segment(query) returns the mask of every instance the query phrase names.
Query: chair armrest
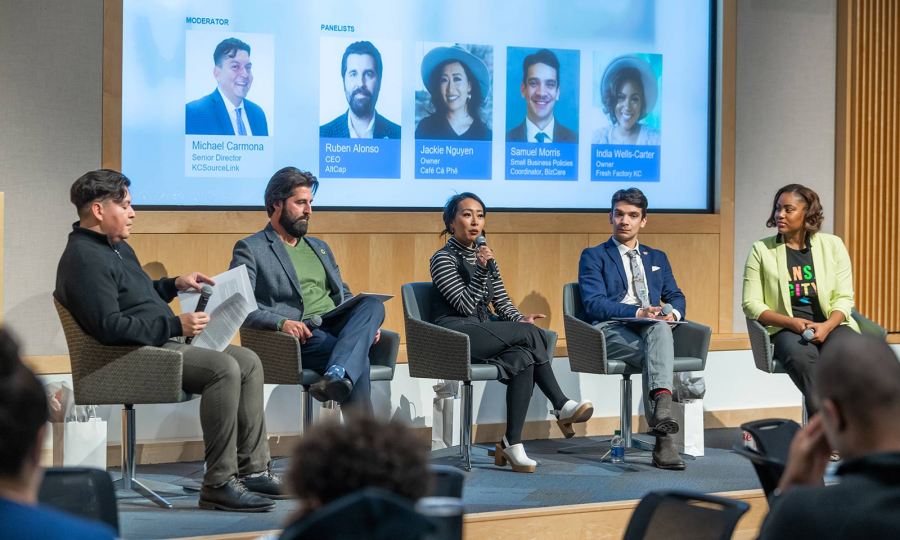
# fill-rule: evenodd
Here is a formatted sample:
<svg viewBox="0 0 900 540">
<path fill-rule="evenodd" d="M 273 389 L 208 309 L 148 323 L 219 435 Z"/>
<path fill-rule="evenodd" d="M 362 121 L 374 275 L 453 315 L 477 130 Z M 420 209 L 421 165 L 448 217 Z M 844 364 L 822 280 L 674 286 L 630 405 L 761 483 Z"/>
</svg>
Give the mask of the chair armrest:
<svg viewBox="0 0 900 540">
<path fill-rule="evenodd" d="M 411 377 L 471 381 L 470 349 L 468 335 L 433 324 L 415 319 L 405 318 L 409 372 Z"/>
<path fill-rule="evenodd" d="M 600 374 L 608 374 L 605 336 L 601 330 L 585 322 L 570 315 L 564 315 L 564 324 L 570 367 L 573 372 Z"/>
<path fill-rule="evenodd" d="M 751 348 L 755 364 L 758 369 L 770 373 L 774 373 L 773 348 L 770 336 L 766 328 L 756 320 L 747 318 L 746 321 Z"/>
<path fill-rule="evenodd" d="M 398 333 L 388 330 L 382 329 L 379 341 L 370 348 L 369 355 L 371 365 L 391 367 L 392 374 L 395 369 L 400 343 L 400 337 Z"/>
<path fill-rule="evenodd" d="M 702 359 L 703 370 L 705 367 L 712 332 L 710 327 L 691 321 L 685 321 L 684 324 L 677 325 L 673 333 L 674 347 L 674 355 L 677 357 L 689 357 Z"/>
<path fill-rule="evenodd" d="M 96 405 L 107 404 L 131 404 L 176 403 L 181 402 L 183 397 L 182 382 L 183 357 L 181 352 L 152 346 L 135 347 L 121 346 L 105 346 L 98 343 L 85 342 L 80 351 L 80 362 L 73 362 L 73 386 L 75 403 Z"/>
<path fill-rule="evenodd" d="M 277 331 L 246 328 L 240 328 L 241 345 L 255 352 L 260 358 L 264 372 L 264 383 L 269 384 L 284 384 L 299 385 L 302 368 L 301 351 L 299 339 L 292 335 Z"/>
<path fill-rule="evenodd" d="M 862 334 L 885 340 L 887 336 L 887 331 L 875 322 L 869 319 L 854 309 L 852 312 L 852 316 L 860 328 Z"/>
</svg>

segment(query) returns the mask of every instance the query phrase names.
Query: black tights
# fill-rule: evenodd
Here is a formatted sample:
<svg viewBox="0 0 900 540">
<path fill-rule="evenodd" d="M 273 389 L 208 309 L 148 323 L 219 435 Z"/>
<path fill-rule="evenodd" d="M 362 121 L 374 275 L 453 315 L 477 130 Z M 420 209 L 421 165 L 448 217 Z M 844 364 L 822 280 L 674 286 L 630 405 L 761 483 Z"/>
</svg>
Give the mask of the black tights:
<svg viewBox="0 0 900 540">
<path fill-rule="evenodd" d="M 535 382 L 557 411 L 569 400 L 562 391 L 552 371 L 550 361 L 539 365 L 530 365 L 524 370 L 515 375 L 508 383 L 506 395 L 507 415 L 506 440 L 510 445 L 519 444 Z"/>
</svg>

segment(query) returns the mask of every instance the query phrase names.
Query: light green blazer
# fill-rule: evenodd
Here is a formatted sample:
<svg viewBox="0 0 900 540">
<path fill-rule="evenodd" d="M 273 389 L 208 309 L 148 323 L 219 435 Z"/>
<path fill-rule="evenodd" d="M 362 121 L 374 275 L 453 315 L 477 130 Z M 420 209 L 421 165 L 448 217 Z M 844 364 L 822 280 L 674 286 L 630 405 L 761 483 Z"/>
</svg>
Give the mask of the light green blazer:
<svg viewBox="0 0 900 540">
<path fill-rule="evenodd" d="M 764 311 L 771 310 L 783 315 L 793 317 L 788 288 L 789 278 L 785 245 L 775 236 L 754 242 L 744 267 L 742 305 L 746 318 L 757 320 Z M 844 324 L 860 333 L 858 325 L 851 315 L 854 303 L 851 262 L 847 251 L 841 239 L 833 235 L 820 232 L 812 235 L 809 240 L 815 271 L 819 305 L 825 316 L 829 318 L 834 310 L 844 313 Z M 770 336 L 783 328 L 768 326 Z"/>
</svg>

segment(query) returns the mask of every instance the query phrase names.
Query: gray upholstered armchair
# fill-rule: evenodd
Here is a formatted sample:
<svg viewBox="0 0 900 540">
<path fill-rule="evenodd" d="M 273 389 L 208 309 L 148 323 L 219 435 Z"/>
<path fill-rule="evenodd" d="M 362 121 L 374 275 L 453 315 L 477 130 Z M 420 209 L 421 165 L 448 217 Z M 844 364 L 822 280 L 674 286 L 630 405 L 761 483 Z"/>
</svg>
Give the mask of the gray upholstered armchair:
<svg viewBox="0 0 900 540">
<path fill-rule="evenodd" d="M 632 435 L 632 393 L 631 376 L 635 374 L 641 375 L 642 370 L 624 362 L 607 358 L 605 337 L 602 331 L 592 326 L 585 315 L 578 282 L 564 285 L 563 296 L 564 325 L 571 370 L 575 372 L 608 375 L 621 375 L 620 388 L 620 429 L 626 448 L 637 448 L 643 450 L 653 450 L 653 444 Z M 704 370 L 711 336 L 711 328 L 688 320 L 673 332 L 675 353 L 674 372 L 699 371 Z"/>
<path fill-rule="evenodd" d="M 136 431 L 134 404 L 177 403 L 190 400 L 193 396 L 182 391 L 182 352 L 150 346 L 104 346 L 84 331 L 65 307 L 54 298 L 55 304 L 66 338 L 71 364 L 75 403 L 81 405 L 123 404 L 122 415 L 121 468 L 122 478 L 114 483 L 117 488 L 135 491 L 165 509 L 173 506 L 156 491 L 180 493 L 184 487 L 135 479 L 135 453 Z"/>
<path fill-rule="evenodd" d="M 774 345 L 766 328 L 757 320 L 746 318 L 749 339 L 755 364 L 759 370 L 769 373 L 786 373 L 785 369 L 780 360 L 774 357 Z M 886 330 L 876 323 L 867 318 L 855 310 L 850 313 L 859 326 L 862 334 L 882 339 L 886 338 L 887 334 Z M 808 419 L 805 400 L 802 400 L 802 424 L 806 424 Z"/>
<path fill-rule="evenodd" d="M 271 384 L 300 385 L 301 389 L 301 431 L 305 432 L 312 424 L 312 397 L 309 393 L 309 387 L 321 378 L 317 372 L 302 367 L 301 349 L 299 340 L 294 336 L 279 331 L 240 328 L 241 345 L 254 351 L 260 358 L 264 371 L 264 383 Z M 371 348 L 369 353 L 370 363 L 370 381 L 392 381 L 399 348 L 399 335 L 395 332 L 382 329 L 380 341 Z"/>
<path fill-rule="evenodd" d="M 409 371 L 411 377 L 434 379 L 457 380 L 462 382 L 461 396 L 462 400 L 460 451 L 466 471 L 471 469 L 471 456 L 473 413 L 472 381 L 499 380 L 499 371 L 491 364 L 472 364 L 468 335 L 433 324 L 431 309 L 433 297 L 440 294 L 430 282 L 405 283 L 401 289 L 404 311 Z M 557 336 L 555 332 L 545 330 L 548 334 L 551 359 L 556 346 Z"/>
</svg>

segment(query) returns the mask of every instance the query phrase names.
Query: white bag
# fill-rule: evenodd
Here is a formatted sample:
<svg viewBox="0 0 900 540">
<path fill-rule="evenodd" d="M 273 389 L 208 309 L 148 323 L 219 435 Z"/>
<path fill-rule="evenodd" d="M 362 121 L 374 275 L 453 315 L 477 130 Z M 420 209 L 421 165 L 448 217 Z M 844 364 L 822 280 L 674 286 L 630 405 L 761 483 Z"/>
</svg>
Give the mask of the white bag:
<svg viewBox="0 0 900 540">
<path fill-rule="evenodd" d="M 697 457 L 703 456 L 705 447 L 704 432 L 704 412 L 702 399 L 688 399 L 681 402 L 672 402 L 672 414 L 679 423 L 680 429 L 678 433 L 672 436 L 678 452 Z"/>
<path fill-rule="evenodd" d="M 53 466 L 75 466 L 92 467 L 105 470 L 107 463 L 107 422 L 97 417 L 93 417 L 83 421 L 72 421 L 60 423 L 52 423 L 53 439 Z"/>
<path fill-rule="evenodd" d="M 460 445 L 460 430 L 461 422 L 460 418 L 461 404 L 461 399 L 458 397 L 435 397 L 433 401 L 433 418 L 432 441 L 432 450 L 436 450 Z"/>
</svg>

